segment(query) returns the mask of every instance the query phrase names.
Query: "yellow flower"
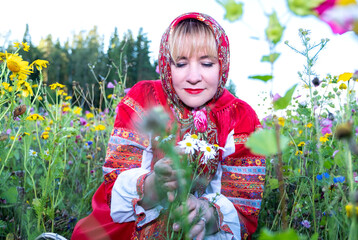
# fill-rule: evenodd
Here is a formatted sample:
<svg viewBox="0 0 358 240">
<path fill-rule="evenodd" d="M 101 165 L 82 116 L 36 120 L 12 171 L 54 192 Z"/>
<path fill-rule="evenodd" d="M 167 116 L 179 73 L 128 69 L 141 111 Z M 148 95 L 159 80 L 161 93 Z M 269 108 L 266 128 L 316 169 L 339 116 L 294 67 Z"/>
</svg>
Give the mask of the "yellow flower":
<svg viewBox="0 0 358 240">
<path fill-rule="evenodd" d="M 43 121 L 44 119 L 41 115 L 37 114 L 33 114 L 29 116 L 25 119 L 30 121 L 34 121 L 38 120 Z"/>
<path fill-rule="evenodd" d="M 347 89 L 347 88 L 346 84 L 342 83 L 341 83 L 339 87 L 339 89 L 343 90 L 346 89 Z"/>
<path fill-rule="evenodd" d="M 27 97 L 30 95 L 31 96 L 33 96 L 33 92 L 31 87 L 29 83 L 23 80 L 19 80 L 21 81 L 18 81 L 17 86 L 17 91 L 21 91 L 22 96 Z"/>
<path fill-rule="evenodd" d="M 327 142 L 328 140 L 329 139 L 325 136 L 327 135 L 320 137 L 320 140 L 319 141 L 323 143 Z"/>
<path fill-rule="evenodd" d="M 25 42 L 22 42 L 23 50 L 27 52 L 29 51 L 30 47 L 27 43 L 28 42 L 23 43 Z"/>
<path fill-rule="evenodd" d="M 337 3 L 337 5 L 346 6 L 344 5 L 356 4 L 357 3 L 356 0 L 338 0 Z"/>
<path fill-rule="evenodd" d="M 55 83 L 48 86 L 52 89 L 50 90 L 55 90 L 57 88 L 63 88 L 66 86 L 58 83 Z"/>
<path fill-rule="evenodd" d="M 112 97 L 112 94 L 110 94 L 106 97 L 109 99 L 113 98 Z"/>
<path fill-rule="evenodd" d="M 305 145 L 305 142 L 301 142 L 296 146 L 300 147 Z"/>
<path fill-rule="evenodd" d="M 39 87 L 38 86 L 38 84 L 34 84 L 30 87 L 35 88 Z"/>
<path fill-rule="evenodd" d="M 304 153 L 302 151 L 298 150 L 297 150 L 295 154 L 297 156 L 298 155 L 302 155 Z"/>
<path fill-rule="evenodd" d="M 47 139 L 49 138 L 49 132 L 43 132 L 41 136 L 41 138 L 46 140 Z"/>
<path fill-rule="evenodd" d="M 6 60 L 8 69 L 13 73 L 10 77 L 10 79 L 13 79 L 17 77 L 18 79 L 23 80 L 27 78 L 27 76 L 31 74 L 32 72 L 31 67 L 27 65 L 30 64 L 26 61 L 23 61 L 22 57 L 21 57 L 16 54 L 7 54 L 6 52 Z"/>
<path fill-rule="evenodd" d="M 309 124 L 305 125 L 307 128 L 310 128 L 314 125 L 311 123 L 307 123 Z"/>
<path fill-rule="evenodd" d="M 338 81 L 347 81 L 351 79 L 353 75 L 353 73 L 351 73 L 345 72 L 347 73 L 340 74 L 338 78 Z"/>
<path fill-rule="evenodd" d="M 75 107 L 73 111 L 74 114 L 81 115 L 82 113 L 82 108 L 78 107 Z"/>
<path fill-rule="evenodd" d="M 106 127 L 105 126 L 100 124 L 101 125 L 99 125 L 95 127 L 95 131 L 102 131 L 106 129 Z"/>
<path fill-rule="evenodd" d="M 44 60 L 42 60 L 38 59 L 31 63 L 30 67 L 33 67 L 34 64 L 38 70 L 41 71 L 43 67 L 44 68 L 47 68 L 47 66 L 49 63 L 48 61 Z"/>
<path fill-rule="evenodd" d="M 284 127 L 285 123 L 285 118 L 284 117 L 280 117 L 279 119 L 278 117 L 278 124 L 283 127 Z"/>
<path fill-rule="evenodd" d="M 87 115 L 86 116 L 88 119 L 93 118 L 94 118 L 94 115 L 90 112 L 85 114 Z"/>
<path fill-rule="evenodd" d="M 72 97 L 71 96 L 67 96 L 65 99 L 66 101 L 72 99 Z"/>
<path fill-rule="evenodd" d="M 299 130 L 298 134 L 301 135 L 303 131 L 301 130 Z"/>
<path fill-rule="evenodd" d="M 192 134 L 191 137 L 191 138 L 196 139 L 198 139 L 198 136 L 196 134 Z"/>
<path fill-rule="evenodd" d="M 45 130 L 46 131 L 48 132 L 52 129 L 50 127 L 46 127 Z"/>
<path fill-rule="evenodd" d="M 38 100 L 40 100 L 40 101 L 44 99 L 40 96 L 38 96 Z"/>
<path fill-rule="evenodd" d="M 19 42 L 15 42 L 14 45 L 15 48 L 20 48 L 20 43 Z"/>
<path fill-rule="evenodd" d="M 347 206 L 346 204 L 345 210 L 346 208 L 346 213 L 348 217 L 352 217 L 354 215 L 354 211 L 353 206 L 350 202 Z M 355 215 L 358 216 L 358 206 L 356 206 L 355 209 L 356 210 Z"/>
</svg>

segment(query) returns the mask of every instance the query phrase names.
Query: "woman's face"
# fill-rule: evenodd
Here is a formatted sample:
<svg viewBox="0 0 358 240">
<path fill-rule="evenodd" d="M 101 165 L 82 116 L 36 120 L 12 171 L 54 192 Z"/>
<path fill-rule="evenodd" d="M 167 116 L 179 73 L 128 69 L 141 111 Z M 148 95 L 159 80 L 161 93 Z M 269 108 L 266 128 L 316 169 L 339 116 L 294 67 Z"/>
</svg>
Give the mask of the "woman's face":
<svg viewBox="0 0 358 240">
<path fill-rule="evenodd" d="M 174 89 L 182 102 L 189 107 L 194 108 L 200 107 L 213 98 L 217 90 L 219 81 L 219 74 L 220 68 L 218 60 L 216 57 L 210 57 L 205 54 L 195 54 L 192 56 L 181 56 L 177 59 L 176 64 L 172 63 L 171 68 L 172 81 Z"/>
</svg>

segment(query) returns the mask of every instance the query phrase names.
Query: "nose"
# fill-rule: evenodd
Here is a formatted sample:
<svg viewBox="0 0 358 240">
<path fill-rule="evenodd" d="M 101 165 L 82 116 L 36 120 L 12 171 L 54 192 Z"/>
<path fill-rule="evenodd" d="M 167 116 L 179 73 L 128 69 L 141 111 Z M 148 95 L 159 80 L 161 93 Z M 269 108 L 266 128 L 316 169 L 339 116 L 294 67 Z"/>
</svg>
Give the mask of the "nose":
<svg viewBox="0 0 358 240">
<path fill-rule="evenodd" d="M 194 85 L 202 81 L 202 75 L 199 66 L 193 65 L 189 67 L 189 69 L 187 77 L 187 82 Z"/>
</svg>

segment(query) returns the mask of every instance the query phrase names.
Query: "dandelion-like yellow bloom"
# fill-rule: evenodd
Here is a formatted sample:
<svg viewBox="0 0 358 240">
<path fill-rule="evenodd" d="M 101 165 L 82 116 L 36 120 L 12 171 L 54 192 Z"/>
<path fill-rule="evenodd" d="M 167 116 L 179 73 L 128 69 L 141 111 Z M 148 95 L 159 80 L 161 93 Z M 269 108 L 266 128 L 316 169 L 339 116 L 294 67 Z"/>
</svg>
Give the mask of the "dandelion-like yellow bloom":
<svg viewBox="0 0 358 240">
<path fill-rule="evenodd" d="M 29 83 L 23 80 L 19 80 L 21 81 L 18 81 L 17 86 L 17 91 L 21 91 L 22 96 L 27 97 L 30 95 L 31 96 L 33 96 L 33 92 L 31 87 Z"/>
<path fill-rule="evenodd" d="M 285 118 L 284 117 L 280 117 L 279 119 L 278 117 L 278 124 L 283 127 L 284 127 L 285 123 Z"/>
<path fill-rule="evenodd" d="M 310 128 L 314 125 L 311 123 L 307 123 L 309 124 L 305 125 L 307 128 Z"/>
<path fill-rule="evenodd" d="M 9 91 L 7 92 L 12 92 L 13 88 L 12 87 L 9 83 L 3 82 L 2 84 L 5 90 Z"/>
<path fill-rule="evenodd" d="M 41 138 L 45 140 L 49 138 L 49 132 L 43 132 L 41 136 Z"/>
<path fill-rule="evenodd" d="M 300 147 L 305 145 L 305 142 L 301 142 L 296 146 Z"/>
<path fill-rule="evenodd" d="M 341 83 L 339 87 L 339 89 L 343 90 L 346 89 L 347 89 L 347 88 L 346 84 L 342 83 Z"/>
<path fill-rule="evenodd" d="M 44 119 L 45 118 L 38 114 L 33 114 L 29 116 L 25 119 L 31 121 L 33 121 L 40 120 L 38 121 L 43 121 Z"/>
<path fill-rule="evenodd" d="M 49 63 L 48 61 L 44 60 L 42 60 L 38 59 L 31 63 L 30 67 L 33 67 L 35 65 L 37 69 L 37 70 L 41 71 L 43 67 L 44 68 L 47 68 L 47 66 Z"/>
<path fill-rule="evenodd" d="M 12 72 L 12 74 L 9 79 L 13 79 L 17 77 L 19 80 L 23 80 L 27 78 L 27 76 L 31 74 L 32 72 L 31 67 L 27 64 L 30 64 L 28 62 L 23 60 L 22 57 L 18 56 L 18 54 L 6 54 L 6 60 L 8 69 Z"/>
<path fill-rule="evenodd" d="M 58 83 L 55 83 L 48 86 L 52 89 L 50 90 L 55 90 L 57 88 L 63 88 L 66 86 Z"/>
<path fill-rule="evenodd" d="M 346 214 L 349 218 L 350 217 L 354 216 L 354 209 L 352 204 L 351 203 L 347 205 L 346 204 L 345 210 L 346 208 Z M 358 216 L 358 206 L 356 206 L 355 208 L 356 212 L 355 210 L 355 215 Z"/>
<path fill-rule="evenodd" d="M 353 73 L 351 73 L 345 72 L 347 73 L 340 74 L 338 78 L 338 81 L 347 81 L 351 79 L 353 75 Z"/>
<path fill-rule="evenodd" d="M 71 96 L 67 96 L 65 99 L 66 101 L 72 99 L 72 97 Z"/>
<path fill-rule="evenodd" d="M 297 151 L 296 151 L 295 155 L 297 156 L 298 155 L 302 155 L 303 153 L 303 152 L 299 150 Z"/>
<path fill-rule="evenodd" d="M 95 128 L 95 131 L 102 131 L 106 129 L 106 127 L 105 126 L 100 124 L 101 125 L 97 125 Z"/>
<path fill-rule="evenodd" d="M 86 116 L 88 119 L 93 118 L 94 118 L 94 117 L 93 113 L 89 112 L 90 113 L 86 113 Z"/>
<path fill-rule="evenodd" d="M 82 108 L 78 107 L 75 107 L 75 110 L 74 108 L 73 113 L 77 115 L 81 115 L 82 113 Z"/>
<path fill-rule="evenodd" d="M 327 142 L 329 140 L 327 136 L 326 135 L 321 137 L 320 137 L 319 141 L 323 143 Z"/>
<path fill-rule="evenodd" d="M 30 47 L 27 42 L 24 43 L 23 41 L 22 44 L 24 51 L 28 52 L 30 48 Z"/>
</svg>

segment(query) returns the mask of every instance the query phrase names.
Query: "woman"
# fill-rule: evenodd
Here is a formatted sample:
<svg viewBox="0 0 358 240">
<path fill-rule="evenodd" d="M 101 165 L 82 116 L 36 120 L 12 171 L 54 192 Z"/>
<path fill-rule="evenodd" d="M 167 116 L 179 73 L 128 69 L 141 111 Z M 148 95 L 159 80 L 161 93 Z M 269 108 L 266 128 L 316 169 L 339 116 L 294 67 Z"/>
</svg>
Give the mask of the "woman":
<svg viewBox="0 0 358 240">
<path fill-rule="evenodd" d="M 170 117 L 170 125 L 179 124 L 178 141 L 191 134 L 207 135 L 206 141 L 212 146 L 218 146 L 218 154 L 212 155 L 199 163 L 200 183 L 196 184 L 186 202 L 188 212 L 187 219 L 191 226 L 189 238 L 202 239 L 248 239 L 256 229 L 263 189 L 265 173 L 265 161 L 263 157 L 253 155 L 244 145 L 249 134 L 261 127 L 255 112 L 248 104 L 236 98 L 223 87 L 228 79 L 229 63 L 229 43 L 224 31 L 216 21 L 207 15 L 198 13 L 188 13 L 180 16 L 173 21 L 162 37 L 159 59 L 160 81 L 141 81 L 135 85 L 118 106 L 117 116 L 108 146 L 106 160 L 103 168 L 105 180 L 93 197 L 93 212 L 86 218 L 81 220 L 76 226 L 71 239 L 167 239 L 168 203 L 175 200 L 178 186 L 178 176 L 181 170 L 173 168 L 173 162 L 165 157 L 155 146 L 153 139 L 143 134 L 137 128 L 146 111 L 156 106 L 162 106 Z M 174 222 L 168 232 L 180 230 L 183 222 Z M 180 206 L 176 211 L 182 213 L 184 207 Z"/>
</svg>

